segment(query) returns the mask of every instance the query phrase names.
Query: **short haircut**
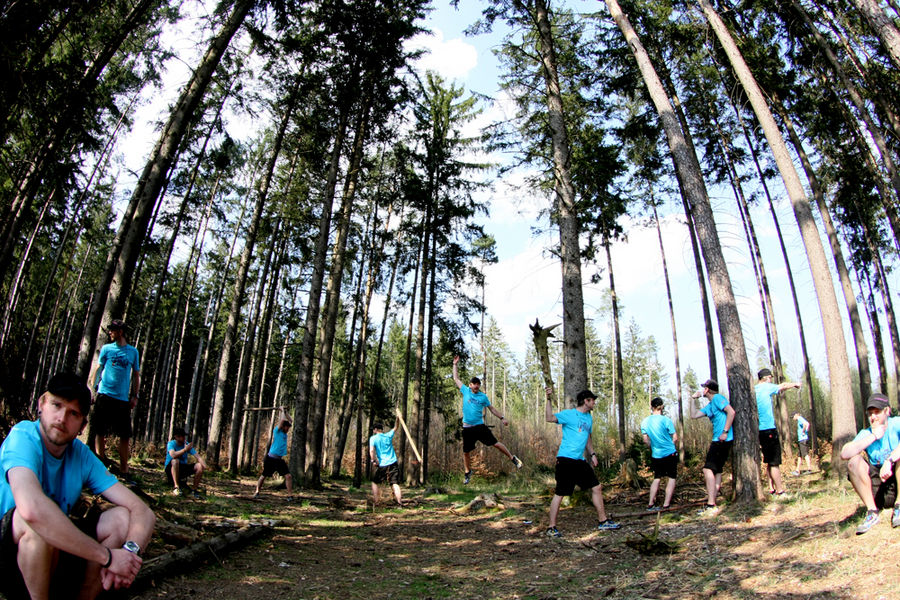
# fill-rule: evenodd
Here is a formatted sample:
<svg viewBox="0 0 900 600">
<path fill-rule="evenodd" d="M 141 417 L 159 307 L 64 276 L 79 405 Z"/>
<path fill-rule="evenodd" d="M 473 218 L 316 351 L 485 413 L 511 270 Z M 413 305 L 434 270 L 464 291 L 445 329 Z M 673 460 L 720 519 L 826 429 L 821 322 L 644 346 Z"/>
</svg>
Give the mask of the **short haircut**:
<svg viewBox="0 0 900 600">
<path fill-rule="evenodd" d="M 173 429 L 173 437 L 186 436 L 186 434 L 185 430 L 181 427 L 177 427 Z"/>
<path fill-rule="evenodd" d="M 384 425 L 380 422 L 377 422 L 373 423 L 372 428 L 374 430 L 384 430 Z"/>
<path fill-rule="evenodd" d="M 576 397 L 576 406 L 582 406 L 587 399 L 595 399 L 598 397 L 591 391 L 586 389 L 578 393 Z"/>
<path fill-rule="evenodd" d="M 663 399 L 659 397 L 654 397 L 651 401 L 650 406 L 655 409 L 663 407 L 664 403 Z"/>
<path fill-rule="evenodd" d="M 470 383 L 475 384 L 481 385 L 481 381 L 480 378 L 476 377 L 472 377 L 470 380 Z"/>
</svg>

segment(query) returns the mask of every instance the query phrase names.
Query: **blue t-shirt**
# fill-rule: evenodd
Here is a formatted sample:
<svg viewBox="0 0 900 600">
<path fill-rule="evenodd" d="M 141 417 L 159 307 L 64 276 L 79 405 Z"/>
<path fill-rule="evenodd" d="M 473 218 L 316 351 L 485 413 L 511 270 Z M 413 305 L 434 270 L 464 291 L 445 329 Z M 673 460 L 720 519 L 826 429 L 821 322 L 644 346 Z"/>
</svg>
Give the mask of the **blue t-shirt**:
<svg viewBox="0 0 900 600">
<path fill-rule="evenodd" d="M 865 450 L 869 458 L 869 463 L 875 467 L 880 467 L 888 457 L 890 453 L 900 445 L 900 417 L 889 417 L 885 433 L 881 439 L 873 441 Z M 857 441 L 863 437 L 871 434 L 871 427 L 859 431 L 853 441 Z"/>
<path fill-rule="evenodd" d="M 776 427 L 773 409 L 773 396 L 779 392 L 780 386 L 774 383 L 768 382 L 758 383 L 755 387 L 755 391 L 758 414 L 759 430 L 775 429 Z"/>
<path fill-rule="evenodd" d="M 727 414 L 724 408 L 729 405 L 728 400 L 721 394 L 715 394 L 708 404 L 699 410 L 711 420 L 713 428 L 713 433 L 712 440 L 717 442 L 724 429 L 727 419 Z M 733 441 L 733 427 L 728 430 L 726 441 Z"/>
<path fill-rule="evenodd" d="M 669 456 L 676 451 L 672 437 L 675 432 L 674 422 L 668 417 L 661 414 L 651 414 L 642 421 L 640 429 L 642 434 L 647 435 L 650 441 L 651 451 L 652 458 L 661 458 Z"/>
<path fill-rule="evenodd" d="M 557 456 L 574 459 L 584 460 L 586 444 L 590 436 L 592 427 L 592 415 L 588 412 L 582 412 L 572 407 L 554 414 L 562 429 L 562 437 Z"/>
<path fill-rule="evenodd" d="M 466 385 L 461 385 L 460 390 L 463 397 L 463 425 L 479 425 L 484 423 L 483 416 L 483 412 L 484 408 L 491 406 L 488 396 L 482 391 L 475 393 Z"/>
<path fill-rule="evenodd" d="M 101 494 L 116 483 L 117 479 L 109 473 L 101 461 L 80 440 L 75 439 L 66 450 L 61 458 L 54 457 L 45 447 L 40 435 L 39 421 L 21 421 L 14 426 L 0 448 L 0 514 L 5 514 L 16 505 L 7 477 L 9 470 L 16 467 L 26 467 L 35 473 L 45 494 L 59 506 L 63 513 L 68 514 L 80 496 L 83 488 L 87 487 L 95 494 Z"/>
<path fill-rule="evenodd" d="M 273 438 L 268 454 L 275 457 L 284 457 L 287 453 L 287 434 L 278 426 L 276 426 L 273 431 Z"/>
<path fill-rule="evenodd" d="M 169 451 L 173 451 L 177 452 L 183 450 L 186 444 L 184 443 L 178 445 L 177 440 L 173 439 L 168 442 L 166 450 L 164 467 L 168 466 L 173 459 Z M 188 455 L 197 455 L 196 451 L 193 447 L 187 452 L 178 457 L 180 464 L 187 464 L 187 459 Z"/>
<path fill-rule="evenodd" d="M 114 342 L 104 345 L 101 349 L 99 357 L 99 363 L 101 370 L 98 392 L 122 401 L 129 401 L 132 371 L 140 371 L 139 354 L 136 348 L 128 344 L 121 346 Z"/>
<path fill-rule="evenodd" d="M 802 417 L 803 416 L 798 416 L 797 425 L 797 434 L 798 442 L 804 442 L 808 441 L 808 434 L 809 422 Z"/>
<path fill-rule="evenodd" d="M 397 462 L 397 457 L 393 445 L 393 441 L 395 428 L 387 432 L 378 433 L 371 436 L 369 440 L 369 446 L 375 448 L 378 463 L 380 467 L 384 467 L 393 464 Z"/>
</svg>

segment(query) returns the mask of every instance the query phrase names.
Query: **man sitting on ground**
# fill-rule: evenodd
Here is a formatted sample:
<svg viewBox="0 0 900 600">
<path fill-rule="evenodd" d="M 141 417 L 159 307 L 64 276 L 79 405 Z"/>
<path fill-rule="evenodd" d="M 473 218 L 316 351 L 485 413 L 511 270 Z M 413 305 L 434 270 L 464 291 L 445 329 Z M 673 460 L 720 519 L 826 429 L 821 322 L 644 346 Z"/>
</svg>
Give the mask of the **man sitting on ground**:
<svg viewBox="0 0 900 600">
<path fill-rule="evenodd" d="M 863 521 L 856 530 L 857 535 L 864 534 L 879 521 L 881 508 L 893 505 L 892 528 L 900 527 L 900 504 L 897 504 L 897 477 L 892 464 L 900 459 L 900 417 L 890 417 L 891 410 L 888 399 L 884 394 L 876 393 L 871 396 L 867 404 L 867 416 L 871 426 L 858 433 L 854 440 L 844 445 L 841 450 L 841 458 L 848 461 L 848 477 L 854 489 L 867 508 L 867 512 Z"/>
<path fill-rule="evenodd" d="M 168 483 L 174 486 L 173 493 L 177 496 L 183 495 L 181 484 L 192 472 L 194 477 L 192 494 L 193 498 L 200 498 L 199 487 L 203 473 L 207 466 L 204 460 L 196 451 L 192 443 L 186 443 L 186 432 L 182 427 L 174 428 L 173 435 L 174 439 L 170 440 L 167 445 L 167 451 L 165 459 L 165 472 Z M 196 462 L 192 464 L 187 460 L 190 455 L 196 457 Z"/>
<path fill-rule="evenodd" d="M 39 401 L 38 420 L 19 422 L 11 429 L 0 450 L 0 569 L 0 591 L 10 598 L 44 599 L 74 596 L 77 589 L 78 598 L 95 598 L 104 589 L 128 588 L 143 564 L 139 554 L 149 541 L 155 522 L 155 515 L 138 497 L 109 473 L 100 460 L 77 437 L 84 428 L 91 403 L 91 393 L 84 380 L 74 374 L 62 373 L 54 376 Z M 75 522 L 68 517 L 85 487 L 116 505 L 96 516 Z"/>
</svg>

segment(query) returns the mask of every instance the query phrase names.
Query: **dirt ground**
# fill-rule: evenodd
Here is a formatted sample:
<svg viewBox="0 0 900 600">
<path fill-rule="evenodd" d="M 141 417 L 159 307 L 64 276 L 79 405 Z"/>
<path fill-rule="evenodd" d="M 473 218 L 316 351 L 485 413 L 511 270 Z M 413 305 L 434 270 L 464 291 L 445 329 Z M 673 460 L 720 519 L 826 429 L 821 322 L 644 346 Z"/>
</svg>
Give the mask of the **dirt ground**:
<svg viewBox="0 0 900 600">
<path fill-rule="evenodd" d="M 741 599 L 791 598 L 888 600 L 900 598 L 900 529 L 891 529 L 889 510 L 882 513 L 880 523 L 864 536 L 854 535 L 863 512 L 848 484 L 824 483 L 818 473 L 786 478 L 791 497 L 750 509 L 728 505 L 716 516 L 697 516 L 695 502 L 702 502 L 703 492 L 696 477 L 682 477 L 674 503 L 684 508 L 660 515 L 657 538 L 653 536 L 658 517 L 645 514 L 646 492 L 605 489 L 607 511 L 624 526 L 618 531 L 596 532 L 596 516 L 589 505 L 580 504 L 562 509 L 558 523 L 563 539 L 546 538 L 548 495 L 498 492 L 504 505 L 494 510 L 467 513 L 458 509 L 478 493 L 502 489 L 504 482 L 474 480 L 470 486 L 452 485 L 443 490 L 403 490 L 408 508 L 367 508 L 364 492 L 336 484 L 320 492 L 303 491 L 289 504 L 283 491 L 267 486 L 259 500 L 252 499 L 253 481 L 209 477 L 204 500 L 174 498 L 155 479 L 155 472 L 138 470 L 149 496 L 157 500 L 155 511 L 169 522 L 185 525 L 222 517 L 248 520 L 275 519 L 274 533 L 235 551 L 218 553 L 212 563 L 186 566 L 187 572 L 156 579 L 128 595 L 141 600 L 215 598 L 261 599 L 482 598 L 536 599 L 589 598 L 658 599 L 692 598 Z M 528 477 L 541 480 L 540 489 L 552 489 L 547 474 L 528 474 L 526 469 L 504 484 L 511 489 L 522 488 Z M 658 555 L 644 554 L 650 538 L 665 541 L 673 548 Z M 179 547 L 154 538 L 147 558 Z"/>
</svg>

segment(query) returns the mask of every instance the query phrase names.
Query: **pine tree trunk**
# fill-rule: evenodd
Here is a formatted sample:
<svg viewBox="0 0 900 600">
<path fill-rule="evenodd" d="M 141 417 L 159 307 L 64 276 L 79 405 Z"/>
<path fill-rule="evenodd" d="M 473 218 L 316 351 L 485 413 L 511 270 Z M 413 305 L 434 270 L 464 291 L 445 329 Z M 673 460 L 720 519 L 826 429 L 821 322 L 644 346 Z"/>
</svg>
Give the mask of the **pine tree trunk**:
<svg viewBox="0 0 900 600">
<path fill-rule="evenodd" d="M 555 198 L 554 207 L 560 235 L 560 257 L 562 269 L 564 394 L 568 404 L 573 404 L 577 394 L 587 386 L 584 311 L 579 240 L 580 231 L 575 194 L 570 173 L 570 148 L 557 69 L 557 61 L 551 24 L 545 0 L 535 0 L 534 7 L 538 39 L 538 51 L 545 83 L 549 126 L 551 134 Z"/>
<path fill-rule="evenodd" d="M 624 460 L 627 442 L 626 437 L 626 421 L 624 391 L 624 382 L 619 313 L 614 277 L 614 273 L 609 241 L 608 237 L 604 236 L 603 244 L 607 257 L 613 325 L 613 337 L 615 357 L 615 365 L 614 402 L 618 410 L 617 418 L 618 426 L 619 446 L 618 450 L 619 458 Z"/>
<path fill-rule="evenodd" d="M 721 341 L 726 363 L 730 400 L 737 414 L 734 423 L 734 460 L 735 496 L 740 501 L 757 501 L 760 497 L 758 430 L 755 398 L 752 392 L 746 352 L 734 295 L 698 161 L 687 145 L 684 134 L 663 87 L 641 43 L 616 0 L 606 0 L 606 4 L 634 54 L 651 98 L 658 112 L 689 203 L 706 264 L 717 315 Z"/>
<path fill-rule="evenodd" d="M 877 0 L 853 0 L 854 4 L 864 16 L 873 30 L 880 39 L 891 60 L 894 64 L 895 68 L 900 68 L 900 32 L 894 24 L 893 20 L 884 12 Z"/>
<path fill-rule="evenodd" d="M 76 372 L 86 372 L 93 359 L 98 333 L 110 320 L 119 316 L 131 287 L 131 277 L 146 235 L 149 219 L 190 122 L 226 49 L 256 0 L 238 0 L 233 6 L 231 13 L 210 45 L 203 59 L 180 96 L 137 184 L 107 259 L 107 263 L 94 295 L 94 303 L 85 326 L 80 346 Z"/>
<path fill-rule="evenodd" d="M 839 310 L 830 274 L 819 234 L 801 183 L 781 135 L 762 94 L 726 27 L 707 0 L 698 0 L 701 7 L 731 63 L 759 120 L 787 190 L 807 253 L 823 324 L 832 400 L 832 434 L 834 475 L 840 477 L 846 474 L 846 463 L 840 460 L 840 448 L 854 437 L 856 430 L 853 415 L 853 404 L 848 361 Z"/>
</svg>

